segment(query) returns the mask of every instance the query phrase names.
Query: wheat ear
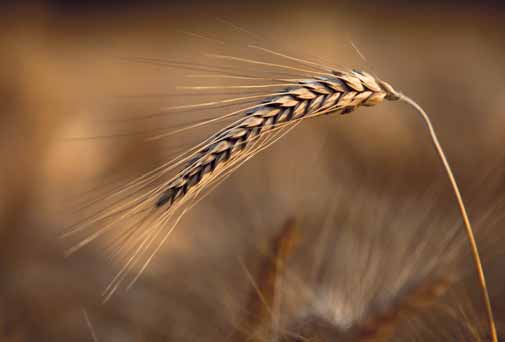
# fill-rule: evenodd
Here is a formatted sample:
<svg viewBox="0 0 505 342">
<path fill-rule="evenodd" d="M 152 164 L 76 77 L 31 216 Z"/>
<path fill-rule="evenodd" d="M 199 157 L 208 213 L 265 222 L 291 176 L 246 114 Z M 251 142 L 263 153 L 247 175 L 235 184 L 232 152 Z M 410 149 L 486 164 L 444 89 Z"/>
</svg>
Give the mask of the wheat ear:
<svg viewBox="0 0 505 342">
<path fill-rule="evenodd" d="M 387 100 L 398 100 L 397 94 L 390 85 L 362 71 L 356 71 L 346 72 L 334 71 L 332 75 L 324 76 L 298 81 L 298 86 L 286 89 L 282 94 L 264 100 L 261 104 L 250 110 L 239 120 L 220 131 L 209 139 L 209 143 L 196 153 L 186 166 L 172 181 L 158 199 L 156 206 L 170 207 L 176 202 L 183 199 L 189 193 L 201 187 L 205 183 L 204 179 L 210 176 L 220 167 L 239 157 L 251 142 L 259 138 L 262 133 L 294 123 L 306 118 L 325 114 L 338 112 L 342 114 L 350 113 L 360 106 L 372 106 Z"/>
<path fill-rule="evenodd" d="M 412 99 L 404 95 L 399 93 L 398 98 L 415 108 L 425 123 L 429 132 L 434 146 L 446 171 L 456 198 L 461 215 L 463 219 L 471 249 L 482 292 L 488 318 L 489 327 L 492 339 L 493 342 L 498 342 L 498 338 L 491 303 L 488 292 L 486 280 L 479 252 L 472 228 L 463 199 L 454 175 L 429 117 L 425 111 Z"/>
</svg>

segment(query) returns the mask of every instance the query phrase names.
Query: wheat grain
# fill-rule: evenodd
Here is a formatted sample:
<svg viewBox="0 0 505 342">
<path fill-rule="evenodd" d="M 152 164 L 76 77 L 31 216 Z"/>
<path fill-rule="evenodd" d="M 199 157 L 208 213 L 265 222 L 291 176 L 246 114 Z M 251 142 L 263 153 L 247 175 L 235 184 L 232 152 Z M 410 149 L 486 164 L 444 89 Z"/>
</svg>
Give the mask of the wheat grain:
<svg viewBox="0 0 505 342">
<path fill-rule="evenodd" d="M 284 94 L 263 100 L 263 104 L 254 109 L 247 112 L 244 117 L 216 134 L 207 145 L 200 149 L 168 186 L 156 203 L 157 207 L 171 207 L 176 201 L 180 201 L 190 192 L 205 184 L 205 179 L 221 167 L 238 157 L 247 150 L 248 145 L 262 133 L 300 120 L 304 118 L 317 116 L 329 113 L 337 113 L 346 114 L 352 112 L 360 106 L 373 106 L 386 100 L 396 100 L 400 98 L 390 85 L 362 71 L 340 72 L 335 71 L 333 76 L 323 76 L 299 81 L 299 86 L 286 89 Z"/>
</svg>

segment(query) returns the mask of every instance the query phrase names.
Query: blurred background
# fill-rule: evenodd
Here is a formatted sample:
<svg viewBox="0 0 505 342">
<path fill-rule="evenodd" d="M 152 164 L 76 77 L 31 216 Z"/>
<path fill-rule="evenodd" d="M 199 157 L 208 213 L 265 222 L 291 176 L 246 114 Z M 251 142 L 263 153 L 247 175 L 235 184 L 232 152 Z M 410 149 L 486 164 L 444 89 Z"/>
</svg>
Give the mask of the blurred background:
<svg viewBox="0 0 505 342">
<path fill-rule="evenodd" d="M 187 216 L 142 277 L 129 291 L 119 291 L 109 302 L 102 304 L 102 291 L 120 267 L 96 242 L 66 259 L 63 252 L 73 244 L 60 235 L 83 216 L 82 204 L 149 170 L 217 130 L 218 126 L 195 129 L 167 139 L 146 142 L 144 132 L 164 132 L 223 112 L 183 111 L 149 119 L 144 116 L 166 107 L 245 95 L 180 91 L 179 86 L 229 84 L 227 80 L 190 77 L 200 72 L 187 66 L 207 63 L 206 53 L 221 53 L 276 63 L 274 57 L 246 48 L 252 43 L 318 62 L 366 70 L 380 77 L 421 104 L 431 116 L 461 185 L 480 243 L 501 337 L 505 331 L 504 243 L 505 165 L 504 144 L 505 70 L 505 8 L 502 1 L 394 1 L 292 1 L 288 2 L 164 1 L 75 1 L 7 2 L 0 4 L 0 99 L 0 341 L 211 341 L 236 340 L 237 325 L 252 311 L 250 301 L 263 260 L 269 260 L 269 246 L 287 220 L 293 220 L 299 232 L 298 243 L 288 264 L 289 279 L 277 290 L 283 293 L 281 325 L 294 330 L 309 316 L 330 324 L 330 340 L 354 341 L 346 333 L 402 305 L 410 293 L 427 279 L 449 279 L 447 288 L 426 308 L 403 311 L 389 341 L 488 341 L 484 311 L 466 240 L 450 188 L 423 126 L 413 110 L 401 103 L 388 103 L 344 116 L 330 116 L 304 123 L 283 140 L 242 167 Z M 189 65 L 166 65 L 138 58 L 182 61 Z M 262 72 L 248 65 L 247 72 Z"/>
</svg>

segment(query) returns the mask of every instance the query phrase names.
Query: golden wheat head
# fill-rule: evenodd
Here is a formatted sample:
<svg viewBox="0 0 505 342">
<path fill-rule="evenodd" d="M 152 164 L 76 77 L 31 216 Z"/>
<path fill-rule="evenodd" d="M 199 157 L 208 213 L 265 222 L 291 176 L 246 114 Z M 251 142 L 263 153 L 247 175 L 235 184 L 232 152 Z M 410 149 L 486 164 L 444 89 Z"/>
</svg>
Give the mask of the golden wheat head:
<svg viewBox="0 0 505 342">
<path fill-rule="evenodd" d="M 161 195 L 155 205 L 159 207 L 170 208 L 176 201 L 180 201 L 189 193 L 195 191 L 205 183 L 205 179 L 230 162 L 237 159 L 261 133 L 296 122 L 304 118 L 317 116 L 330 113 L 348 114 L 361 106 L 373 106 L 381 103 L 385 100 L 398 100 L 399 96 L 389 84 L 376 78 L 365 72 L 356 70 L 349 72 L 333 71 L 334 75 L 322 76 L 312 79 L 300 80 L 298 86 L 287 89 L 280 95 L 265 99 L 255 108 L 245 113 L 244 117 L 228 127 L 220 131 L 212 138 L 210 142 L 197 152 Z"/>
</svg>

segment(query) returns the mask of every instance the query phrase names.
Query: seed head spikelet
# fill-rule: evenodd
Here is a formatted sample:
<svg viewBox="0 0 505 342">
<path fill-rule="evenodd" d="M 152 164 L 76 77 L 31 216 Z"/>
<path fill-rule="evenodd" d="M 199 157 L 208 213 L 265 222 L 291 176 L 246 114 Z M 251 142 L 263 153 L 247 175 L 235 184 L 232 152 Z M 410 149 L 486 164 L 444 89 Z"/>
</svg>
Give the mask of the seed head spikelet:
<svg viewBox="0 0 505 342">
<path fill-rule="evenodd" d="M 397 94 L 389 84 L 361 71 L 335 72 L 333 76 L 322 76 L 311 79 L 300 80 L 298 86 L 289 88 L 284 91 L 285 95 L 279 95 L 264 100 L 257 108 L 247 111 L 243 117 L 233 124 L 217 133 L 206 146 L 199 150 L 172 182 L 158 199 L 155 206 L 169 208 L 177 201 L 183 199 L 186 194 L 196 189 L 204 183 L 204 179 L 228 162 L 247 150 L 248 145 L 257 138 L 263 132 L 307 118 L 332 113 L 346 114 L 355 110 L 360 106 L 372 106 L 387 100 L 398 100 Z"/>
</svg>

